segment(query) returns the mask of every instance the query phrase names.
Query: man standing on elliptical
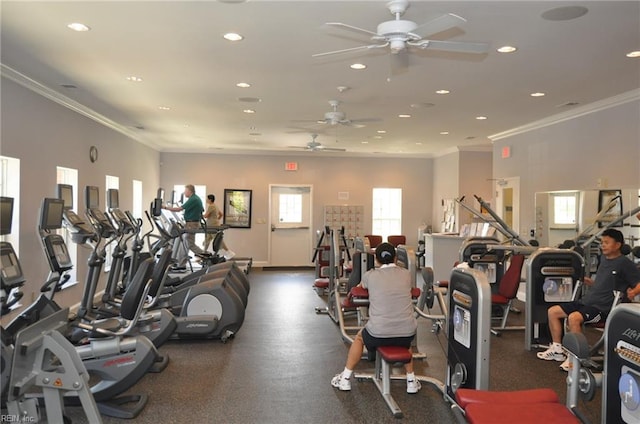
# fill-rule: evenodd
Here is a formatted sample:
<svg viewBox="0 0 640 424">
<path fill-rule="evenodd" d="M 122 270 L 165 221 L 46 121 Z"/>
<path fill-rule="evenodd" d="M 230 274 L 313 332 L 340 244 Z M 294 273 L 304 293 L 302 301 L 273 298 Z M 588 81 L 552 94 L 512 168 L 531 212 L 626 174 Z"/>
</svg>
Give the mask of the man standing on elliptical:
<svg viewBox="0 0 640 424">
<path fill-rule="evenodd" d="M 175 212 L 179 212 L 184 211 L 185 229 L 188 230 L 195 230 L 200 228 L 200 220 L 202 216 L 203 208 L 202 200 L 195 194 L 195 187 L 191 184 L 185 185 L 184 196 L 188 199 L 181 206 L 175 207 L 163 206 L 163 209 Z M 205 257 L 210 256 L 195 243 L 195 232 L 187 232 L 183 235 L 190 251 L 200 257 Z M 189 256 L 185 256 L 177 266 L 184 267 Z"/>
<path fill-rule="evenodd" d="M 621 248 L 624 243 L 624 237 L 620 231 L 613 229 L 607 229 L 601 235 L 601 249 L 602 253 L 599 266 L 594 279 L 585 276 L 584 281 L 590 288 L 584 297 L 577 301 L 563 303 L 552 306 L 548 309 L 548 319 L 549 327 L 552 338 L 552 344 L 546 351 L 537 353 L 537 358 L 545 360 L 564 361 L 560 366 L 565 372 L 569 370 L 570 362 L 563 352 L 561 343 L 564 319 L 567 318 L 569 332 L 582 332 L 582 324 L 596 323 L 605 320 L 612 306 L 614 298 L 614 290 L 620 291 L 624 295 L 631 299 L 640 293 L 640 271 L 633 262 L 621 253 Z"/>
</svg>

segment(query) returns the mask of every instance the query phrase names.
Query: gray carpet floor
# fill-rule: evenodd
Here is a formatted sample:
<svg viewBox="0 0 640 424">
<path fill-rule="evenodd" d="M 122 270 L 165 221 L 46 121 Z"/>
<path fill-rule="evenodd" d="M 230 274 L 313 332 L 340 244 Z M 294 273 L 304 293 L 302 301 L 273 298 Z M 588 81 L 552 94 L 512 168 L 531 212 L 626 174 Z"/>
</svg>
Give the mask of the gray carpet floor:
<svg viewBox="0 0 640 424">
<path fill-rule="evenodd" d="M 147 375 L 127 393 L 146 393 L 150 396 L 147 406 L 137 418 L 129 421 L 138 424 L 205 423 L 452 423 L 454 419 L 449 406 L 437 390 L 425 384 L 418 394 L 410 395 L 405 392 L 405 382 L 392 382 L 392 394 L 405 414 L 402 420 L 394 419 L 371 381 L 354 381 L 351 392 L 340 392 L 330 386 L 330 378 L 343 369 L 348 347 L 341 339 L 337 325 L 326 315 L 316 315 L 314 307 L 326 304 L 311 288 L 314 277 L 313 271 L 272 271 L 255 269 L 250 272 L 251 290 L 244 324 L 234 339 L 225 344 L 218 341 L 189 341 L 169 342 L 160 348 L 160 352 L 170 356 L 170 364 L 162 373 Z M 500 337 L 493 336 L 491 341 L 490 386 L 491 390 L 512 390 L 543 387 L 553 388 L 564 402 L 566 388 L 566 374 L 559 369 L 557 362 L 544 362 L 536 359 L 535 353 L 524 350 L 523 332 L 506 332 Z M 417 349 L 427 355 L 427 360 L 416 361 L 416 373 L 444 381 L 446 361 L 445 355 L 446 339 L 444 335 L 431 333 L 431 321 L 420 320 Z M 579 407 L 594 424 L 600 421 L 600 392 L 594 400 Z M 69 416 L 77 423 L 85 422 L 80 411 L 72 408 Z M 356 372 L 365 372 L 372 369 L 373 363 L 362 360 Z M 511 314 L 509 325 L 523 324 L 523 315 Z M 128 421 L 105 417 L 106 424 L 124 423 Z M 597 338 L 599 334 L 587 334 L 590 339 Z"/>
</svg>

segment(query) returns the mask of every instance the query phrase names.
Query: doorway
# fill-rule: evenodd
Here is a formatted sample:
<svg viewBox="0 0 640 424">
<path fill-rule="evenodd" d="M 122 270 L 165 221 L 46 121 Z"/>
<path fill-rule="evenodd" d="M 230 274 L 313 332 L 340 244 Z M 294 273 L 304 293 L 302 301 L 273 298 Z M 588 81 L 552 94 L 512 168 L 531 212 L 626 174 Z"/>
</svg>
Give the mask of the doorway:
<svg viewBox="0 0 640 424">
<path fill-rule="evenodd" d="M 515 233 L 520 233 L 519 213 L 520 179 L 519 177 L 513 177 L 511 178 L 499 179 L 496 183 L 496 212 Z"/>
<path fill-rule="evenodd" d="M 290 267 L 311 266 L 311 261 L 313 244 L 312 239 L 312 185 L 270 185 L 270 206 L 269 259 L 270 266 Z"/>
</svg>

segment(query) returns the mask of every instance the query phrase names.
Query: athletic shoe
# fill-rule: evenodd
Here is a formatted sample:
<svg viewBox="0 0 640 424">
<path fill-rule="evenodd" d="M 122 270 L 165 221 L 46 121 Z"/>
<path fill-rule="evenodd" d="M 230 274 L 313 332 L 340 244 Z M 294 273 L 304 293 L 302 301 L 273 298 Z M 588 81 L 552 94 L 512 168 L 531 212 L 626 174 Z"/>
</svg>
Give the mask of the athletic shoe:
<svg viewBox="0 0 640 424">
<path fill-rule="evenodd" d="M 411 394 L 415 394 L 416 393 L 421 389 L 421 385 L 419 381 L 417 380 L 407 380 L 407 393 Z"/>
<path fill-rule="evenodd" d="M 337 388 L 341 391 L 350 391 L 351 389 L 351 384 L 350 379 L 344 378 L 343 378 L 342 374 L 336 374 L 331 381 L 331 385 L 336 388 Z"/>
<path fill-rule="evenodd" d="M 572 369 L 572 363 L 570 359 L 571 358 L 568 358 L 559 366 L 563 371 L 568 372 Z"/>
<path fill-rule="evenodd" d="M 539 352 L 536 354 L 538 358 L 543 360 L 550 361 L 556 361 L 561 362 L 565 360 L 566 358 L 564 354 L 565 353 L 554 351 L 551 347 L 549 348 L 543 352 Z"/>
</svg>

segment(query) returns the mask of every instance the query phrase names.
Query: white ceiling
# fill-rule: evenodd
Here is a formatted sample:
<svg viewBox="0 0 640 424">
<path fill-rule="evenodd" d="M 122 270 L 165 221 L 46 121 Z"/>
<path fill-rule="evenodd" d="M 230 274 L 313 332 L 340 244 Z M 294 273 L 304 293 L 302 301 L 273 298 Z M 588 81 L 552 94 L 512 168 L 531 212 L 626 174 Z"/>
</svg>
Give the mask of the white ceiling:
<svg viewBox="0 0 640 424">
<path fill-rule="evenodd" d="M 377 23 L 393 19 L 383 1 L 137 1 L 93 1 L 43 2 L 3 0 L 2 4 L 1 57 L 3 74 L 102 121 L 161 151 L 299 153 L 287 146 L 305 146 L 315 131 L 323 145 L 347 149 L 347 155 L 404 155 L 412 157 L 427 157 L 473 146 L 490 147 L 489 136 L 640 88 L 640 58 L 626 58 L 628 52 L 640 49 L 640 1 L 527 2 L 523 1 L 413 1 L 403 18 L 420 24 L 443 13 L 454 13 L 468 20 L 463 26 L 435 35 L 431 38 L 490 43 L 489 54 L 480 55 L 423 51 L 412 52 L 409 70 L 391 77 L 388 50 L 373 50 L 316 58 L 312 54 L 369 44 L 369 40 L 355 33 L 329 28 L 322 23 L 341 22 L 376 32 Z M 381 120 L 356 127 L 313 123 L 330 110 L 329 100 L 340 100 L 339 109 L 351 119 L 376 118 Z M 565 21 L 550 21 L 541 16 L 544 11 L 569 5 L 589 8 L 585 16 Z M 244 35 L 244 41 L 232 44 L 221 37 L 230 30 Z M 79 21 L 92 28 L 89 32 L 72 32 L 65 25 Z M 514 54 L 499 54 L 495 49 L 508 44 L 519 48 Z M 367 70 L 355 71 L 348 66 L 356 62 L 367 64 Z M 140 76 L 144 82 L 127 82 L 127 76 Z M 250 89 L 235 87 L 240 81 L 251 83 Z M 434 93 L 438 88 L 452 91 L 447 96 Z M 545 97 L 530 97 L 532 92 L 545 92 Z M 239 98 L 258 98 L 260 102 L 245 102 Z M 250 107 L 256 114 L 242 113 Z M 409 113 L 411 118 L 397 117 Z"/>
</svg>

